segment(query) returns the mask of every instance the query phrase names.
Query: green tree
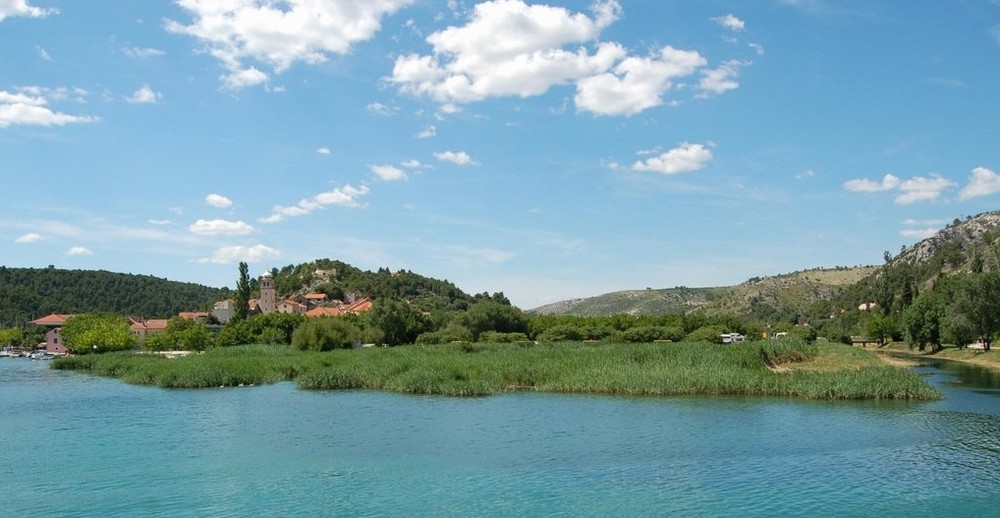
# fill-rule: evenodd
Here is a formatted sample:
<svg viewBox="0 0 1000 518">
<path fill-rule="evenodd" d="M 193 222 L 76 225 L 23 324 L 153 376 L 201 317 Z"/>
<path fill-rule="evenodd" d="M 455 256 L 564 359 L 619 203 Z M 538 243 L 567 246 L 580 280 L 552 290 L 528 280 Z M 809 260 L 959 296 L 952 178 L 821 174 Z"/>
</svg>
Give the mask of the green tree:
<svg viewBox="0 0 1000 518">
<path fill-rule="evenodd" d="M 16 345 L 20 345 L 24 338 L 24 334 L 21 328 L 14 327 L 8 328 L 0 329 L 0 346 Z"/>
<path fill-rule="evenodd" d="M 346 319 L 339 317 L 322 317 L 304 322 L 296 328 L 293 334 L 291 343 L 294 348 L 302 350 L 325 351 L 340 348 L 349 348 L 359 341 L 361 336 L 361 330 Z"/>
<path fill-rule="evenodd" d="M 473 341 L 478 341 L 481 334 L 488 331 L 493 331 L 503 333 L 527 333 L 529 329 L 527 318 L 520 309 L 493 299 L 484 299 L 471 305 L 462 317 L 461 322 L 473 334 Z"/>
<path fill-rule="evenodd" d="M 978 337 L 982 338 L 985 350 L 989 352 L 991 344 L 991 336 L 1000 330 L 1000 272 L 995 271 L 965 276 L 960 282 L 955 297 L 954 308 L 957 313 L 963 314 Z"/>
<path fill-rule="evenodd" d="M 75 354 L 98 353 L 131 349 L 135 344 L 135 337 L 131 331 L 128 321 L 121 317 L 110 313 L 92 313 L 77 315 L 69 318 L 62 327 L 60 332 L 68 350 Z"/>
<path fill-rule="evenodd" d="M 419 310 L 404 302 L 392 299 L 378 299 L 373 304 L 372 309 L 365 314 L 365 319 L 368 325 L 381 331 L 384 343 L 390 345 L 397 345 L 414 343 L 417 337 L 430 329 L 430 321 Z"/>
<path fill-rule="evenodd" d="M 943 299 L 937 291 L 927 291 L 918 295 L 913 302 L 903 313 L 903 328 L 906 334 L 909 345 L 923 351 L 929 344 L 933 352 L 939 350 L 941 346 L 943 324 L 946 308 Z"/>
<path fill-rule="evenodd" d="M 877 341 L 879 346 L 883 346 L 892 339 L 898 328 L 896 320 L 889 315 L 873 314 L 868 321 L 866 327 L 868 337 Z"/>
<path fill-rule="evenodd" d="M 246 262 L 239 262 L 239 275 L 234 296 L 234 314 L 232 318 L 237 321 L 242 321 L 247 319 L 249 315 L 249 304 L 251 293 L 250 279 L 248 272 L 248 266 Z"/>
</svg>

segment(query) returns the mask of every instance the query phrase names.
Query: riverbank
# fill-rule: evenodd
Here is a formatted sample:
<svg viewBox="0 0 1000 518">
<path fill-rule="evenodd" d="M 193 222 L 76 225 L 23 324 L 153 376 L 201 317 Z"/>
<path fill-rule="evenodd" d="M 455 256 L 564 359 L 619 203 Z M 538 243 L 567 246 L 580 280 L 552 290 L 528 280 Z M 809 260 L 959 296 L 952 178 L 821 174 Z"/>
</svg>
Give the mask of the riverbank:
<svg viewBox="0 0 1000 518">
<path fill-rule="evenodd" d="M 370 389 L 403 393 L 478 396 L 517 391 L 635 395 L 721 395 L 786 396 L 813 399 L 935 399 L 941 396 L 919 376 L 909 370 L 886 365 L 873 353 L 838 344 L 805 344 L 781 341 L 722 346 L 699 343 L 633 344 L 457 344 L 333 351 L 322 353 L 297 351 L 284 346 L 251 346 L 213 349 L 202 354 L 172 359 L 137 354 L 107 354 L 66 357 L 53 362 L 52 368 L 85 371 L 97 375 L 117 377 L 128 383 L 175 388 L 196 388 L 242 386 L 293 380 L 299 388 L 319 390 Z"/>
<path fill-rule="evenodd" d="M 924 358 L 933 358 L 968 363 L 998 371 L 1000 371 L 1000 352 L 995 349 L 987 350 L 966 348 L 960 349 L 956 347 L 946 346 L 938 352 L 911 350 L 906 343 L 895 342 L 878 349 L 868 349 L 880 354 L 890 362 L 905 362 L 905 359 L 901 360 L 897 357 L 902 356 L 915 359 Z M 890 354 L 898 358 L 892 360 Z"/>
</svg>

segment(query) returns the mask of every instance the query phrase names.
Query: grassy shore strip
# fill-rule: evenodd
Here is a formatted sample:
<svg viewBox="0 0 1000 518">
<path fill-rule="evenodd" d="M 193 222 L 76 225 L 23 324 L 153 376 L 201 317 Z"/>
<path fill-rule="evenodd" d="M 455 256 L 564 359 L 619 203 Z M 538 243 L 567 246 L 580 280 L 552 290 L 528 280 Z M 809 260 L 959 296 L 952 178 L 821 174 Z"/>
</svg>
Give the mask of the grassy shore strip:
<svg viewBox="0 0 1000 518">
<path fill-rule="evenodd" d="M 835 344 L 806 345 L 761 342 L 728 346 L 693 343 L 659 344 L 591 344 L 569 343 L 533 345 L 499 344 L 459 344 L 335 351 L 326 353 L 298 352 L 287 347 L 253 346 L 214 349 L 200 355 L 171 359 L 145 355 L 113 354 L 68 357 L 53 361 L 53 368 L 84 370 L 98 375 L 119 377 L 124 382 L 174 388 L 197 388 L 261 384 L 293 379 L 302 389 L 372 389 L 404 393 L 477 396 L 524 390 L 551 392 L 639 395 L 751 395 L 800 397 L 812 399 L 934 399 L 941 396 L 919 376 L 907 370 L 885 365 L 873 353 Z"/>
<path fill-rule="evenodd" d="M 879 349 L 873 349 L 877 352 L 890 352 L 916 358 L 933 358 L 968 363 L 1000 371 L 1000 351 L 994 348 L 987 352 L 981 349 L 959 348 L 948 345 L 938 352 L 911 350 L 907 344 L 896 342 Z"/>
</svg>

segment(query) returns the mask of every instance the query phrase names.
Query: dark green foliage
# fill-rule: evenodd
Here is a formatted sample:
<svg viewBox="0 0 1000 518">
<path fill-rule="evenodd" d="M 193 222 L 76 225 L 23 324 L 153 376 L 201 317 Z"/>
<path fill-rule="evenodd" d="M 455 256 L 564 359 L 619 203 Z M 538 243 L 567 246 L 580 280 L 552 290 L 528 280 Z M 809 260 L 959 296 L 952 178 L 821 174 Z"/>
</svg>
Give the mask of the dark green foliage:
<svg viewBox="0 0 1000 518">
<path fill-rule="evenodd" d="M 490 299 L 478 301 L 471 305 L 460 318 L 461 322 L 472 334 L 474 341 L 478 340 L 481 334 L 488 331 L 493 331 L 503 333 L 528 333 L 528 317 L 520 310 L 507 304 Z"/>
<path fill-rule="evenodd" d="M 182 311 L 207 310 L 217 301 L 229 297 L 229 291 L 188 283 L 176 282 L 149 276 L 82 270 L 11 268 L 0 266 L 0 327 L 18 327 L 29 321 L 51 313 L 74 314 L 93 312 L 106 312 L 150 318 L 168 318 Z"/>
<path fill-rule="evenodd" d="M 179 317 L 173 317 L 168 321 L 166 329 L 162 332 L 148 335 L 141 345 L 143 349 L 154 351 L 173 350 L 179 350 L 202 351 L 212 345 L 214 338 L 212 332 L 202 323 Z"/>
<path fill-rule="evenodd" d="M 321 351 L 327 351 L 340 348 L 348 348 L 359 342 L 361 335 L 361 330 L 346 319 L 335 317 L 324 317 L 307 321 L 298 326 L 292 336 L 292 347 L 300 350 Z"/>
<path fill-rule="evenodd" d="M 234 311 L 232 320 L 239 321 L 243 321 L 247 319 L 249 315 L 249 304 L 251 296 L 251 288 L 247 262 L 239 262 L 239 274 L 233 299 L 234 301 Z"/>
<path fill-rule="evenodd" d="M 61 329 L 61 334 L 64 344 L 71 353 L 78 354 L 101 353 L 112 351 L 130 350 L 135 344 L 135 337 L 131 332 L 129 322 L 120 316 L 109 313 L 89 313 L 74 316 L 68 319 Z"/>
<path fill-rule="evenodd" d="M 462 325 L 453 322 L 436 331 L 423 333 L 418 336 L 415 343 L 419 345 L 424 345 L 441 344 L 453 342 L 470 342 L 473 340 L 472 333 Z"/>
<path fill-rule="evenodd" d="M 404 302 L 384 298 L 375 301 L 371 310 L 364 315 L 368 326 L 381 330 L 383 343 L 390 345 L 412 344 L 420 334 L 430 330 L 430 320 L 416 308 Z"/>
<path fill-rule="evenodd" d="M 307 320 L 303 315 L 276 312 L 264 315 L 255 315 L 244 321 L 231 321 L 223 327 L 216 338 L 216 345 L 222 347 L 253 344 L 286 345 L 291 343 L 293 333 L 298 326 Z"/>
</svg>

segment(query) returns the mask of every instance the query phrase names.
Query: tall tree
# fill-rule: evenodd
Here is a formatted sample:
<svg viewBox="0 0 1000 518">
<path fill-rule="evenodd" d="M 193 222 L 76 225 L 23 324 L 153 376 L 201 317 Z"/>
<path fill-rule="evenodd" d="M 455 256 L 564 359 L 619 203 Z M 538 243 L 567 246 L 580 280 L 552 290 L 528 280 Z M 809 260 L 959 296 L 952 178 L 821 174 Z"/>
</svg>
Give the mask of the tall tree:
<svg viewBox="0 0 1000 518">
<path fill-rule="evenodd" d="M 251 291 L 250 281 L 248 271 L 248 266 L 246 262 L 239 262 L 239 277 L 236 286 L 236 290 L 234 296 L 234 314 L 233 319 L 237 321 L 243 321 L 247 319 L 249 314 L 249 303 Z"/>
</svg>

